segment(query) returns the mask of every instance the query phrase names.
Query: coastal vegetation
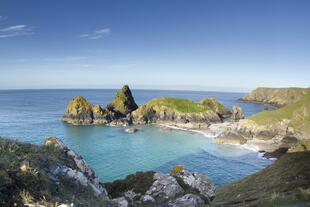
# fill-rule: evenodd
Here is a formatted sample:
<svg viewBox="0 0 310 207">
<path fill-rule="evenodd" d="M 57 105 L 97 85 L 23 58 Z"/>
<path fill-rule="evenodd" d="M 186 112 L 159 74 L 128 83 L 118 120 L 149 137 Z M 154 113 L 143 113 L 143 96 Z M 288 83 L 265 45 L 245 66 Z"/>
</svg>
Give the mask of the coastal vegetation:
<svg viewBox="0 0 310 207">
<path fill-rule="evenodd" d="M 290 120 L 289 126 L 293 127 L 293 128 L 299 132 L 304 132 L 309 133 L 310 131 L 310 94 L 306 94 L 301 98 L 297 101 L 279 109 L 272 111 L 264 111 L 256 114 L 248 118 L 256 122 L 257 124 L 262 125 L 268 125 L 273 124 L 277 122 L 279 122 L 284 119 L 286 119 Z"/>
<path fill-rule="evenodd" d="M 310 158 L 310 152 L 306 151 L 287 153 L 273 164 L 264 169 L 259 172 L 232 183 L 224 186 L 217 189 L 215 198 L 213 202 L 213 206 L 284 206 L 306 206 L 310 205 Z"/>
<path fill-rule="evenodd" d="M 96 195 L 91 187 L 83 185 L 73 178 L 57 172 L 60 168 L 60 166 L 65 166 L 68 168 L 79 171 L 78 167 L 72 158 L 66 154 L 66 152 L 52 145 L 42 146 L 19 142 L 3 138 L 0 138 L 0 206 L 21 206 L 34 204 L 46 206 L 57 206 L 61 204 L 77 204 L 87 206 L 103 206 L 105 201 L 103 197 Z"/>
<path fill-rule="evenodd" d="M 162 97 L 160 98 L 156 98 L 145 104 L 145 106 L 149 108 L 153 108 L 159 110 L 159 109 L 168 108 L 183 113 L 198 113 L 203 112 L 209 110 L 211 110 L 210 106 L 209 106 L 205 104 L 197 103 L 190 100 L 181 98 Z"/>
</svg>

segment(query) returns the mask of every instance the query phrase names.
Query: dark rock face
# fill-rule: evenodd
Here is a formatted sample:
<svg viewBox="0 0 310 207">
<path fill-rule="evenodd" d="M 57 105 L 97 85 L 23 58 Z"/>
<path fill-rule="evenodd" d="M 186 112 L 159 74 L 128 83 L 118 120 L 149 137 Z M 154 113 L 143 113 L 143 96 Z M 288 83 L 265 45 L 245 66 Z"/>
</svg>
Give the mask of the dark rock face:
<svg viewBox="0 0 310 207">
<path fill-rule="evenodd" d="M 241 119 L 244 119 L 245 117 L 243 110 L 242 111 L 241 107 L 235 106 L 233 106 L 232 110 L 232 114 L 231 118 L 233 121 L 237 121 Z"/>
</svg>

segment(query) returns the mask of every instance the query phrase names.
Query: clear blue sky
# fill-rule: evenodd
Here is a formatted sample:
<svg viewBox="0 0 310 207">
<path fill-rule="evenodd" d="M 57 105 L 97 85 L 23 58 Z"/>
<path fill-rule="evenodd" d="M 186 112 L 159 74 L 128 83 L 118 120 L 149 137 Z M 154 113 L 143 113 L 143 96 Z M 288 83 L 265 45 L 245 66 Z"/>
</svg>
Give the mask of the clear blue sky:
<svg viewBox="0 0 310 207">
<path fill-rule="evenodd" d="M 12 0 L 0 0 L 0 89 L 15 88 L 119 88 L 124 82 L 135 88 L 185 89 L 206 90 L 245 91 L 260 86 L 283 87 L 287 86 L 310 87 L 310 1 L 306 0 L 211 0 L 131 0 L 92 1 L 68 0 L 64 1 L 58 0 L 51 1 L 33 0 L 22 1 Z"/>
</svg>

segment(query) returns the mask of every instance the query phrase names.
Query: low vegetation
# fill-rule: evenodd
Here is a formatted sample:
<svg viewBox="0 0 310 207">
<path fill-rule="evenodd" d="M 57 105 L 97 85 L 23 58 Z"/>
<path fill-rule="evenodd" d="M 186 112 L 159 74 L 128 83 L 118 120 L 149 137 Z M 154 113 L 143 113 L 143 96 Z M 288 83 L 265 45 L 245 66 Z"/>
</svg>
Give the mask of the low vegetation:
<svg viewBox="0 0 310 207">
<path fill-rule="evenodd" d="M 279 122 L 284 119 L 288 119 L 291 120 L 290 125 L 292 127 L 296 130 L 298 131 L 310 133 L 310 94 L 306 94 L 298 101 L 282 108 L 278 109 L 274 111 L 264 111 L 256 114 L 248 118 L 256 122 L 257 124 L 262 125 L 270 125 Z"/>
<path fill-rule="evenodd" d="M 202 99 L 199 103 L 207 106 L 215 112 L 223 116 L 226 115 L 228 115 L 232 113 L 227 109 L 229 108 L 227 108 L 217 100 L 213 98 L 205 98 L 207 99 Z"/>
<path fill-rule="evenodd" d="M 233 183 L 223 186 L 217 190 L 215 200 L 212 202 L 214 206 L 282 206 L 280 207 L 289 206 L 306 206 L 310 205 L 310 151 L 304 151 L 302 152 L 294 152 L 285 154 L 272 165 L 255 174 L 251 175 Z"/>
<path fill-rule="evenodd" d="M 157 98 L 152 100 L 145 105 L 149 107 L 147 108 L 157 108 L 155 107 L 162 108 L 166 108 L 173 109 L 179 112 L 184 113 L 197 113 L 206 111 L 211 109 L 209 106 L 194 102 L 190 100 L 181 98 L 161 97 L 162 98 Z"/>
<path fill-rule="evenodd" d="M 110 197 L 113 198 L 124 196 L 124 193 L 131 190 L 135 192 L 136 193 L 140 193 L 141 195 L 145 194 L 147 190 L 151 187 L 154 181 L 154 176 L 155 172 L 151 171 L 147 171 L 149 172 L 138 172 L 134 174 L 128 175 L 125 179 L 121 180 L 117 180 L 109 183 L 105 183 L 104 185 L 107 190 Z"/>
<path fill-rule="evenodd" d="M 74 179 L 63 176 L 54 177 L 51 172 L 55 169 L 56 166 L 63 165 L 75 169 L 75 162 L 61 150 L 52 146 L 40 146 L 27 143 L 23 143 L 12 140 L 5 139 L 0 137 L 0 206 L 23 206 L 27 203 L 34 204 L 39 204 L 45 206 L 57 206 L 62 203 L 70 204 L 71 203 L 87 206 L 99 206 L 104 204 L 102 198 L 96 196 L 91 188 L 83 186 L 75 181 Z"/>
</svg>

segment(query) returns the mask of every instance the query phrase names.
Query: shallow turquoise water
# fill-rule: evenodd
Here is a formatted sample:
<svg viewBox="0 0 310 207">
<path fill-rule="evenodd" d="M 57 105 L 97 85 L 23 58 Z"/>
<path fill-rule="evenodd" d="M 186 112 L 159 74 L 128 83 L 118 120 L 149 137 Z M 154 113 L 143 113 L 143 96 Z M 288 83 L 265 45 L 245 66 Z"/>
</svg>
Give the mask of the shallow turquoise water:
<svg viewBox="0 0 310 207">
<path fill-rule="evenodd" d="M 122 178 L 131 173 L 138 171 L 155 170 L 168 172 L 173 165 L 180 164 L 185 165 L 189 170 L 196 171 L 209 175 L 217 185 L 221 185 L 257 171 L 272 162 L 259 157 L 257 153 L 235 146 L 214 144 L 211 139 L 200 134 L 177 130 L 168 130 L 163 128 L 152 126 L 139 127 L 140 131 L 133 134 L 126 133 L 124 127 L 88 126 L 73 126 L 61 122 L 60 118 L 69 100 L 78 95 L 83 95 L 93 103 L 106 104 L 113 99 L 116 90 L 20 90 L 16 91 L 0 91 L 0 135 L 39 144 L 43 142 L 45 136 L 56 135 L 72 148 L 84 157 L 89 164 L 95 169 L 102 182 Z M 142 104 L 155 97 L 162 96 L 183 97 L 197 101 L 202 98 L 215 97 L 227 106 L 241 105 L 248 116 L 263 109 L 263 105 L 257 104 L 238 103 L 235 100 L 245 94 L 233 93 L 199 92 L 181 91 L 148 91 L 138 90 L 132 92 L 138 104 Z"/>
</svg>

